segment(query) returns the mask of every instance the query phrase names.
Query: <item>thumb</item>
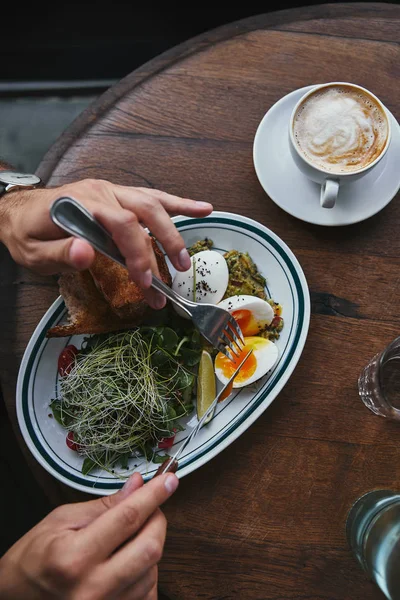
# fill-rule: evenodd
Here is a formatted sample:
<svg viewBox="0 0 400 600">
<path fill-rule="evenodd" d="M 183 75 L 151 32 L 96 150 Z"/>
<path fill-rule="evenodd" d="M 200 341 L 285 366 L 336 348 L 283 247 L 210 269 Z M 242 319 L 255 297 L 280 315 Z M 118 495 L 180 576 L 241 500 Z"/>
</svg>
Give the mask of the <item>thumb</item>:
<svg viewBox="0 0 400 600">
<path fill-rule="evenodd" d="M 85 241 L 72 237 L 62 239 L 43 242 L 41 243 L 39 271 L 43 274 L 52 274 L 68 270 L 84 270 L 90 267 L 95 257 L 95 252 L 92 246 Z"/>
</svg>

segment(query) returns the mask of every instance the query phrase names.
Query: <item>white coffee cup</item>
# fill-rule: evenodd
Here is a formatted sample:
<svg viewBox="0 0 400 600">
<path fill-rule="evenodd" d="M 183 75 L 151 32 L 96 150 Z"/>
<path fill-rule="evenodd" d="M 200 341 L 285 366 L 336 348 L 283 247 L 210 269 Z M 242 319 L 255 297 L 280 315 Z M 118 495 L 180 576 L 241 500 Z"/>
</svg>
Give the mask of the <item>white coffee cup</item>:
<svg viewBox="0 0 400 600">
<path fill-rule="evenodd" d="M 292 111 L 289 126 L 289 144 L 292 155 L 297 166 L 308 178 L 321 185 L 320 205 L 324 208 L 332 208 L 336 202 L 340 186 L 365 176 L 383 159 L 389 147 L 391 138 L 391 128 L 390 117 L 387 110 L 378 98 L 368 90 L 355 84 L 344 82 L 332 82 L 316 86 L 301 97 Z"/>
</svg>

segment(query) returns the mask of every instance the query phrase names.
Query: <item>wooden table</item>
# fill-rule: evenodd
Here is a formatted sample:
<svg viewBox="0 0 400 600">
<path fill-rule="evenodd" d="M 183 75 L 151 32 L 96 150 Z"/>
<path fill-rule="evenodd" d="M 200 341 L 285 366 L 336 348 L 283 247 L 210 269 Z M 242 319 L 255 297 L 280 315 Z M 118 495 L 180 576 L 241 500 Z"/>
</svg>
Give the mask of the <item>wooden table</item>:
<svg viewBox="0 0 400 600">
<path fill-rule="evenodd" d="M 400 72 L 400 8 L 390 4 L 346 4 L 324 5 L 272 13 L 229 25 L 183 44 L 132 73 L 97 100 L 53 146 L 40 165 L 39 174 L 53 186 L 87 177 L 105 178 L 120 184 L 150 186 L 214 203 L 215 208 L 239 213 L 260 221 L 279 235 L 293 249 L 305 272 L 312 296 L 312 317 L 307 344 L 293 376 L 269 409 L 235 442 L 211 462 L 182 480 L 179 491 L 164 508 L 169 520 L 169 533 L 160 574 L 161 587 L 172 599 L 291 599 L 358 600 L 381 598 L 380 592 L 368 581 L 347 548 L 344 525 L 347 513 L 354 500 L 369 489 L 400 487 L 400 426 L 369 413 L 357 396 L 357 377 L 363 365 L 399 333 L 400 211 L 398 197 L 372 219 L 346 228 L 325 228 L 304 223 L 283 212 L 263 193 L 251 164 L 254 133 L 265 112 L 284 94 L 308 84 L 339 80 L 356 82 L 376 93 L 399 120 L 398 87 Z M 16 421 L 14 392 L 19 361 L 37 322 L 58 294 L 54 279 L 38 277 L 15 267 L 3 252 L 0 307 L 1 329 L 1 380 L 9 413 L 23 448 Z M 31 468 L 55 504 L 84 497 L 49 476 L 25 450 Z"/>
</svg>

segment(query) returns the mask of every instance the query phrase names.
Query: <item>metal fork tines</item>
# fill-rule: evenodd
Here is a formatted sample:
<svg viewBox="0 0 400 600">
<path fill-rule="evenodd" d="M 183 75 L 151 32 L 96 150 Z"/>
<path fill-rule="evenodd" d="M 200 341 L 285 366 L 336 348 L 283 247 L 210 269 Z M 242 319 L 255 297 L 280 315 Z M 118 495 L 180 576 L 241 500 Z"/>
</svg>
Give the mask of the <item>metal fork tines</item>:
<svg viewBox="0 0 400 600">
<path fill-rule="evenodd" d="M 244 346 L 244 339 L 240 327 L 229 312 L 215 305 L 203 303 L 196 303 L 188 300 L 179 295 L 153 275 L 152 282 L 152 286 L 163 294 L 178 306 L 191 318 L 193 323 L 206 340 L 214 347 L 224 354 L 231 360 L 239 356 Z"/>
<path fill-rule="evenodd" d="M 223 352 L 222 345 L 224 348 L 228 347 L 231 352 L 238 358 L 244 347 L 244 341 L 242 332 L 239 326 L 234 317 L 230 316 L 225 325 L 220 335 L 220 338 L 222 346 L 220 344 L 220 351 Z"/>
<path fill-rule="evenodd" d="M 240 327 L 228 311 L 211 304 L 201 304 L 190 301 L 175 293 L 170 287 L 153 275 L 152 286 L 167 297 L 171 301 L 178 306 L 192 319 L 193 323 L 206 340 L 214 347 L 232 360 L 239 356 L 244 346 L 244 340 Z M 92 214 L 73 198 L 67 197 L 61 197 L 54 202 L 50 211 L 53 221 L 60 227 L 70 234 L 85 240 L 100 252 L 125 267 L 125 261 L 107 230 L 94 218 Z"/>
<path fill-rule="evenodd" d="M 176 294 L 169 288 L 166 289 L 170 292 L 164 291 L 167 296 L 185 310 L 190 317 L 197 328 L 212 346 L 232 360 L 239 356 L 244 347 L 244 339 L 240 328 L 235 320 L 229 312 L 217 306 L 209 304 L 201 304 L 190 302 Z M 174 301 L 172 295 L 175 295 Z M 161 291 L 160 287 L 156 287 Z"/>
</svg>

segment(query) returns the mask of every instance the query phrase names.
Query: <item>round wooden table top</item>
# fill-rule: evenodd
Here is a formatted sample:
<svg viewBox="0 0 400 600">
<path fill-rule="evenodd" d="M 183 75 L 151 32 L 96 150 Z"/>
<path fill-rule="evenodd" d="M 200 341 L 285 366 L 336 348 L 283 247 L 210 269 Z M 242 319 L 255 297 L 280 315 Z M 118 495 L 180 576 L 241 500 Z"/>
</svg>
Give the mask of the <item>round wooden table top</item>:
<svg viewBox="0 0 400 600">
<path fill-rule="evenodd" d="M 312 298 L 312 317 L 307 343 L 294 374 L 268 410 L 235 442 L 205 466 L 181 480 L 179 491 L 164 507 L 169 523 L 168 537 L 160 570 L 160 587 L 175 600 L 210 599 L 381 599 L 378 589 L 369 582 L 347 547 L 344 525 L 349 508 L 361 494 L 375 488 L 400 489 L 400 426 L 375 415 L 360 402 L 357 390 L 357 376 L 371 357 L 399 334 L 400 206 L 398 197 L 374 217 L 353 226 L 331 228 L 311 225 L 288 215 L 269 199 L 258 182 L 252 162 L 253 139 L 261 118 L 278 99 L 295 89 L 314 83 L 349 80 L 375 92 L 398 120 L 400 116 L 397 91 L 400 74 L 400 7 L 391 4 L 351 3 L 306 7 L 258 16 L 214 30 L 167 52 L 126 77 L 100 97 L 59 139 L 42 161 L 38 173 L 52 186 L 88 177 L 108 179 L 118 184 L 148 186 L 214 203 L 215 209 L 243 214 L 269 227 L 289 245 L 304 269 Z M 26 273 L 4 259 L 1 305 L 1 379 L 9 412 L 22 446 L 15 415 L 15 383 L 21 355 L 40 318 L 59 293 L 54 280 Z M 50 477 L 26 451 L 27 460 L 54 504 L 85 497 Z"/>
</svg>

